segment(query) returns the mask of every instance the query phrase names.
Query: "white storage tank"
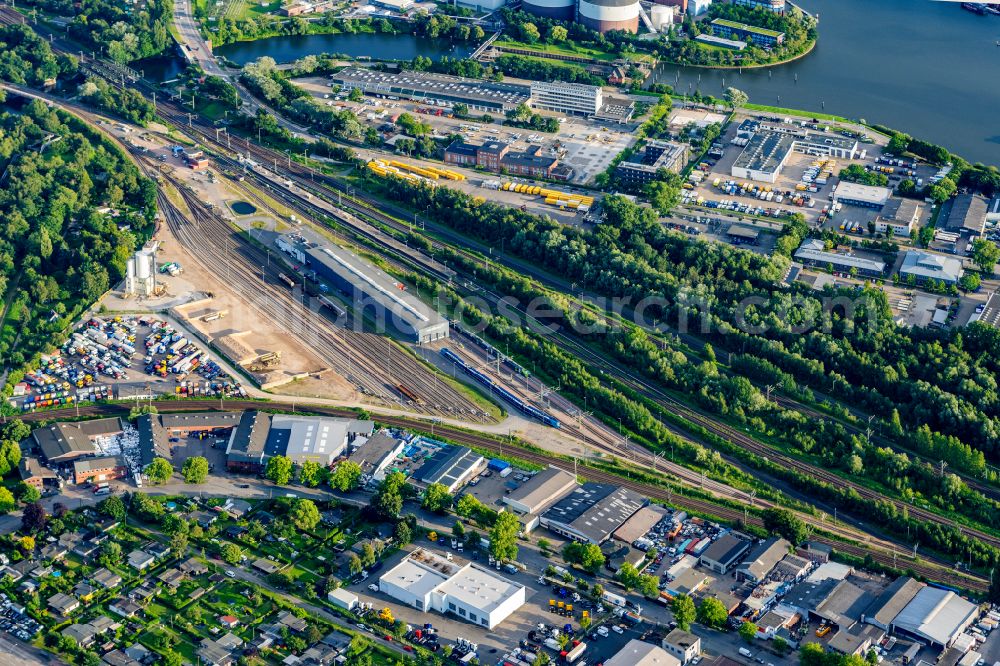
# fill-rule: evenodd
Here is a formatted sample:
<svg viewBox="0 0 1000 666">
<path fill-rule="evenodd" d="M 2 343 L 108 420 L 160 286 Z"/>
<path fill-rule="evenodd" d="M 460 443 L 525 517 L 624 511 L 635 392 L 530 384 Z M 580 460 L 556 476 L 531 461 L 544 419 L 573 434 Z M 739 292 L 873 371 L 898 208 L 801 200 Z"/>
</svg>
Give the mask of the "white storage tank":
<svg viewBox="0 0 1000 666">
<path fill-rule="evenodd" d="M 674 22 L 674 15 L 677 7 L 658 4 L 654 4 L 651 9 L 650 18 L 654 28 L 659 32 L 665 32 Z"/>
</svg>

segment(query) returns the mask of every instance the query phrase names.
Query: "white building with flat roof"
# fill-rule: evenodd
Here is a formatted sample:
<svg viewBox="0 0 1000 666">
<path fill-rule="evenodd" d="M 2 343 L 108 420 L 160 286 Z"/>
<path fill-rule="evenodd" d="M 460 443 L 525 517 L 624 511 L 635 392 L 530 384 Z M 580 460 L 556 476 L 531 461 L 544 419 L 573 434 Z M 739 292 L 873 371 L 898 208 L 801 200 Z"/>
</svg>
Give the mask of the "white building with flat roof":
<svg viewBox="0 0 1000 666">
<path fill-rule="evenodd" d="M 532 107 L 574 115 L 593 116 L 603 107 L 603 93 L 600 87 L 591 85 L 571 83 L 533 81 L 530 86 Z"/>
<path fill-rule="evenodd" d="M 636 639 L 632 639 L 618 652 L 609 659 L 604 662 L 604 666 L 681 666 L 681 661 L 659 646 Z"/>
<path fill-rule="evenodd" d="M 934 646 L 948 647 L 979 617 L 979 607 L 950 591 L 925 585 L 892 621 L 891 625 L 896 632 L 927 642 Z"/>
<path fill-rule="evenodd" d="M 892 192 L 889 187 L 874 186 L 845 181 L 840 181 L 835 188 L 833 194 L 833 202 L 862 207 L 880 209 L 886 205 Z"/>
<path fill-rule="evenodd" d="M 468 621 L 492 630 L 525 603 L 526 590 L 524 586 L 497 575 L 488 569 L 472 563 L 461 565 L 425 549 L 417 549 L 379 579 L 379 591 L 421 611 L 435 610 L 442 613 L 450 613 Z"/>
</svg>

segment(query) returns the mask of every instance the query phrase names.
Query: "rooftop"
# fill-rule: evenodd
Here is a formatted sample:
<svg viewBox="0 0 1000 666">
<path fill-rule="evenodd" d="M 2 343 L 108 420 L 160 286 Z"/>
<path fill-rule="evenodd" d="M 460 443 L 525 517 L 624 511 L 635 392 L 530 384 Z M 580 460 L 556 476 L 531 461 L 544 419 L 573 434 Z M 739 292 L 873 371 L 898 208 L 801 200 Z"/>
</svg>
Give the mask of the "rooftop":
<svg viewBox="0 0 1000 666">
<path fill-rule="evenodd" d="M 887 203 L 892 191 L 889 187 L 874 186 L 851 182 L 841 180 L 835 188 L 834 193 L 835 200 L 844 199 L 844 200 L 865 202 L 881 206 Z"/>
<path fill-rule="evenodd" d="M 228 445 L 226 455 L 230 458 L 261 463 L 265 454 L 266 444 L 270 430 L 271 416 L 256 410 L 248 410 L 242 414 L 238 425 Z"/>
<path fill-rule="evenodd" d="M 914 635 L 919 636 L 939 645 L 947 645 L 958 632 L 967 625 L 970 617 L 975 617 L 978 613 L 978 606 L 949 591 L 934 587 L 924 586 L 897 616 L 893 621 L 893 625 Z"/>
<path fill-rule="evenodd" d="M 888 625 L 916 595 L 922 589 L 923 584 L 907 576 L 901 576 L 894 581 L 865 609 L 864 614 L 868 621 L 874 621 L 882 625 Z"/>
<path fill-rule="evenodd" d="M 411 594 L 419 598 L 424 597 L 439 586 L 446 582 L 458 569 L 457 565 L 449 562 L 443 558 L 423 549 L 417 549 L 395 567 L 381 576 L 379 581 L 405 589 Z"/>
<path fill-rule="evenodd" d="M 953 231 L 966 231 L 977 235 L 983 232 L 989 207 L 989 202 L 981 196 L 969 194 L 960 194 L 953 200 L 951 210 L 944 226 Z"/>
<path fill-rule="evenodd" d="M 732 562 L 738 559 L 751 547 L 749 542 L 736 536 L 731 533 L 726 533 L 711 543 L 701 555 L 701 557 L 727 566 L 732 564 Z"/>
<path fill-rule="evenodd" d="M 601 484 L 588 482 L 578 487 L 571 493 L 549 508 L 543 515 L 546 521 L 561 523 L 595 542 L 603 541 L 607 536 L 621 525 L 647 502 L 646 498 L 628 489 L 608 484 Z"/>
<path fill-rule="evenodd" d="M 752 136 L 734 163 L 733 167 L 768 173 L 772 173 L 778 171 L 794 148 L 795 138 L 789 135 L 768 131 L 757 131 Z"/>
<path fill-rule="evenodd" d="M 750 554 L 746 563 L 739 568 L 758 580 L 763 579 L 789 552 L 791 545 L 788 541 L 782 538 L 771 538 L 761 544 Z"/>
<path fill-rule="evenodd" d="M 361 87 L 367 91 L 390 95 L 402 95 L 409 96 L 417 92 L 433 98 L 460 101 L 476 105 L 493 105 L 514 107 L 529 100 L 531 92 L 530 86 L 516 84 L 491 82 L 433 73 L 407 71 L 397 72 L 382 72 L 356 67 L 347 67 L 332 77 L 334 82 L 346 86 Z"/>
<path fill-rule="evenodd" d="M 379 466 L 385 457 L 400 447 L 401 441 L 383 430 L 371 436 L 368 440 L 349 455 L 348 459 L 360 465 L 363 472 L 367 473 L 375 467 Z"/>
<path fill-rule="evenodd" d="M 815 607 L 816 614 L 843 627 L 859 620 L 864 612 L 871 604 L 874 599 L 874 595 L 846 580 L 838 581 L 827 597 Z"/>
<path fill-rule="evenodd" d="M 890 198 L 880 212 L 880 216 L 883 220 L 894 221 L 905 224 L 909 223 L 919 216 L 921 208 L 918 202 L 912 199 L 894 198 Z"/>
<path fill-rule="evenodd" d="M 471 607 L 477 608 L 486 613 L 492 612 L 503 602 L 524 587 L 516 583 L 501 577 L 488 570 L 476 564 L 470 563 L 464 567 L 440 586 L 438 591 Z"/>
<path fill-rule="evenodd" d="M 749 32 L 760 34 L 777 38 L 783 35 L 782 32 L 759 27 L 726 19 L 717 18 L 712 21 L 712 25 L 718 25 Z"/>
<path fill-rule="evenodd" d="M 657 505 L 649 505 L 640 509 L 627 520 L 615 531 L 613 536 L 617 539 L 630 544 L 644 536 L 658 523 L 664 518 L 670 514 L 669 510 Z"/>
<path fill-rule="evenodd" d="M 48 460 L 57 459 L 68 454 L 75 453 L 81 455 L 97 451 L 92 440 L 99 437 L 109 437 L 121 433 L 123 428 L 120 418 L 115 417 L 71 423 L 65 422 L 59 422 L 36 429 L 32 432 L 32 436 L 40 448 L 44 457 Z"/>
<path fill-rule="evenodd" d="M 632 639 L 618 652 L 610 658 L 604 661 L 604 666 L 680 666 L 680 661 L 660 647 L 637 639 Z"/>
<path fill-rule="evenodd" d="M 843 266 L 852 267 L 871 272 L 884 273 L 886 266 L 884 261 L 862 257 L 852 254 L 839 253 L 826 250 L 823 241 L 819 239 L 806 239 L 794 254 L 795 258 L 801 261 L 807 261 L 825 264 L 829 263 L 835 266 Z"/>
<path fill-rule="evenodd" d="M 452 488 L 472 469 L 483 462 L 483 457 L 479 454 L 466 447 L 447 446 L 440 449 L 426 462 L 420 468 L 417 473 L 419 480 L 427 484 L 439 483 Z"/>
<path fill-rule="evenodd" d="M 900 269 L 901 273 L 912 274 L 920 278 L 942 280 L 953 282 L 957 281 L 963 273 L 961 260 L 951 257 L 932 253 L 920 250 L 908 250 L 905 255 Z"/>
<path fill-rule="evenodd" d="M 528 513 L 534 513 L 541 510 L 551 502 L 556 500 L 572 490 L 577 485 L 576 475 L 557 467 L 551 466 L 536 474 L 530 479 L 519 487 L 508 494 L 505 499 L 528 507 Z"/>
</svg>

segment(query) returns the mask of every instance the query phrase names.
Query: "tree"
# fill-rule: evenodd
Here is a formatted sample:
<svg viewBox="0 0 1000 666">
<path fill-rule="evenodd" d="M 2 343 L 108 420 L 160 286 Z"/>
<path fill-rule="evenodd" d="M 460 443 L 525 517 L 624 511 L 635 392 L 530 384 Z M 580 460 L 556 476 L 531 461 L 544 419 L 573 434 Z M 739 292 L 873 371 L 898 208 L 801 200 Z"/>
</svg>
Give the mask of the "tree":
<svg viewBox="0 0 1000 666">
<path fill-rule="evenodd" d="M 5 514 L 14 510 L 17 504 L 13 494 L 5 487 L 0 487 L 0 514 Z"/>
<path fill-rule="evenodd" d="M 319 463 L 312 461 L 304 461 L 300 467 L 299 472 L 299 481 L 302 485 L 313 488 L 317 487 L 323 480 L 325 469 Z"/>
<path fill-rule="evenodd" d="M 805 643 L 800 649 L 799 654 L 799 662 L 800 666 L 827 666 L 827 662 L 825 650 L 820 644 L 813 642 Z"/>
<path fill-rule="evenodd" d="M 18 486 L 18 498 L 25 503 L 30 503 L 38 501 L 41 497 L 41 494 L 37 488 L 22 481 Z"/>
<path fill-rule="evenodd" d="M 113 495 L 108 497 L 98 505 L 99 511 L 103 514 L 114 518 L 118 521 L 122 521 L 125 517 L 126 513 L 126 507 L 124 502 L 119 496 Z"/>
<path fill-rule="evenodd" d="M 959 278 L 958 285 L 963 291 L 970 292 L 977 291 L 981 285 L 981 279 L 979 274 L 971 271 L 967 271 Z"/>
<path fill-rule="evenodd" d="M 902 133 L 894 133 L 891 138 L 887 146 L 886 150 L 896 155 L 900 155 L 906 152 L 912 137 Z"/>
<path fill-rule="evenodd" d="M 512 561 L 517 559 L 518 551 L 517 538 L 521 528 L 517 516 L 510 512 L 503 511 L 499 514 L 490 533 L 490 554 L 499 561 Z"/>
<path fill-rule="evenodd" d="M 423 496 L 421 506 L 426 510 L 441 514 L 446 513 L 451 506 L 453 499 L 446 486 L 439 483 L 432 483 L 426 489 Z"/>
<path fill-rule="evenodd" d="M 341 492 L 349 492 L 357 488 L 362 472 L 360 465 L 351 461 L 342 461 L 336 468 L 330 476 L 330 484 L 332 488 Z"/>
<path fill-rule="evenodd" d="M 170 548 L 175 557 L 181 557 L 187 550 L 189 539 L 187 532 L 177 532 L 170 538 Z"/>
<path fill-rule="evenodd" d="M 24 508 L 21 524 L 21 531 L 26 533 L 33 534 L 42 531 L 45 527 L 48 519 L 48 515 L 43 505 L 39 502 L 33 502 Z"/>
<path fill-rule="evenodd" d="M 406 545 L 412 542 L 412 528 L 405 522 L 402 521 L 397 523 L 394 529 L 394 537 L 399 545 L 402 546 Z"/>
<path fill-rule="evenodd" d="M 675 174 L 669 173 L 664 179 L 655 181 L 648 184 L 645 189 L 645 193 L 654 209 L 661 215 L 667 215 L 679 204 L 680 200 L 681 185 L 679 177 Z"/>
<path fill-rule="evenodd" d="M 471 517 L 479 511 L 483 504 L 475 497 L 469 494 L 464 494 L 460 496 L 455 504 L 455 512 L 460 516 L 467 518 Z"/>
<path fill-rule="evenodd" d="M 794 545 L 798 545 L 806 539 L 808 532 L 804 522 L 786 509 L 774 508 L 765 509 L 762 517 L 765 529 L 774 534 L 782 536 Z"/>
<path fill-rule="evenodd" d="M 265 477 L 277 485 L 286 485 L 291 481 L 293 474 L 293 463 L 291 459 L 286 456 L 278 455 L 269 459 L 265 470 Z"/>
<path fill-rule="evenodd" d="M 595 544 L 584 544 L 574 541 L 570 541 L 564 546 L 562 554 L 564 559 L 568 562 L 580 565 L 584 569 L 593 574 L 597 572 L 604 563 L 605 557 L 599 546 Z"/>
<path fill-rule="evenodd" d="M 113 541 L 106 541 L 102 546 L 98 560 L 102 566 L 110 568 L 116 566 L 121 562 L 123 554 L 121 545 Z"/>
<path fill-rule="evenodd" d="M 714 597 L 708 597 L 703 600 L 697 609 L 696 618 L 699 623 L 707 627 L 720 629 L 723 628 L 728 620 L 728 612 L 720 600 Z"/>
<path fill-rule="evenodd" d="M 161 457 L 156 457 L 144 470 L 145 475 L 151 484 L 164 484 L 170 479 L 174 471 L 172 466 L 169 461 Z"/>
<path fill-rule="evenodd" d="M 565 27 L 558 25 L 553 25 L 549 31 L 549 39 L 554 42 L 564 42 L 568 37 L 568 31 Z"/>
<path fill-rule="evenodd" d="M 655 599 L 659 596 L 659 578 L 656 576 L 648 574 L 642 574 L 639 579 L 638 589 L 646 598 Z"/>
<path fill-rule="evenodd" d="M 364 94 L 360 88 L 353 88 L 349 94 L 349 100 L 353 102 L 362 102 L 364 98 Z"/>
<path fill-rule="evenodd" d="M 993 242 L 986 239 L 978 238 L 973 241 L 972 253 L 971 257 L 973 261 L 981 270 L 985 274 L 989 276 L 993 274 L 994 267 L 1000 258 L 1000 248 Z"/>
<path fill-rule="evenodd" d="M 672 599 L 671 604 L 671 609 L 674 619 L 677 623 L 678 628 L 684 631 L 688 631 L 693 621 L 695 620 L 697 611 L 695 604 L 691 597 L 685 594 L 679 594 Z"/>
<path fill-rule="evenodd" d="M 726 100 L 732 109 L 736 109 L 744 106 L 749 101 L 749 96 L 743 91 L 734 87 L 728 87 L 725 91 L 724 95 Z"/>
<path fill-rule="evenodd" d="M 226 562 L 230 564 L 237 564 L 242 560 L 243 552 L 241 548 L 235 544 L 231 543 L 225 543 L 220 552 L 220 557 Z"/>
<path fill-rule="evenodd" d="M 530 22 L 524 22 L 519 27 L 520 35 L 523 40 L 529 43 L 536 43 L 540 38 L 540 33 L 536 25 Z"/>
<path fill-rule="evenodd" d="M 35 548 L 36 543 L 34 537 L 25 535 L 19 539 L 18 544 L 21 549 L 25 554 L 29 554 L 33 552 Z"/>
<path fill-rule="evenodd" d="M 318 525 L 321 519 L 320 513 L 315 503 L 309 499 L 297 499 L 289 515 L 294 525 L 302 530 L 312 530 Z"/>
<path fill-rule="evenodd" d="M 632 590 L 636 588 L 640 585 L 640 575 L 636 568 L 630 563 L 626 562 L 621 566 L 616 574 L 616 578 L 623 586 L 627 590 Z"/>
<path fill-rule="evenodd" d="M 387 475 L 380 485 L 372 499 L 371 505 L 377 516 L 384 520 L 395 520 L 401 514 L 403 502 L 403 488 L 406 483 L 406 477 L 403 473 L 396 471 Z"/>
<path fill-rule="evenodd" d="M 748 621 L 744 621 L 739 628 L 739 635 L 746 643 L 750 644 L 755 640 L 757 632 L 757 626 Z"/>
<path fill-rule="evenodd" d="M 209 472 L 209 465 L 208 461 L 205 457 L 197 456 L 186 459 L 182 467 L 182 475 L 186 483 L 195 484 L 203 483 L 207 477 Z"/>
</svg>

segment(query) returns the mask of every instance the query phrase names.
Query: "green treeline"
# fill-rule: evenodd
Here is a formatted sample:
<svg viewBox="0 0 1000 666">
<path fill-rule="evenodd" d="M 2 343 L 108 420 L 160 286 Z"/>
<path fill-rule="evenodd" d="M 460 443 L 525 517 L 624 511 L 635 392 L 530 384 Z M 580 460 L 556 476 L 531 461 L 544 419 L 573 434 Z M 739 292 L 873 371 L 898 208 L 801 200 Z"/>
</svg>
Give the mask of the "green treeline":
<svg viewBox="0 0 1000 666">
<path fill-rule="evenodd" d="M 15 111 L 9 106 L 0 111 L 0 159 L 7 174 L 0 187 L 0 290 L 9 305 L 0 330 L 0 355 L 9 367 L 20 368 L 60 341 L 66 329 L 76 317 L 123 277 L 128 256 L 150 235 L 157 205 L 155 183 L 145 178 L 118 148 L 77 119 L 34 100 Z M 15 369 L 8 378 L 8 387 L 19 380 L 24 371 Z"/>
</svg>

